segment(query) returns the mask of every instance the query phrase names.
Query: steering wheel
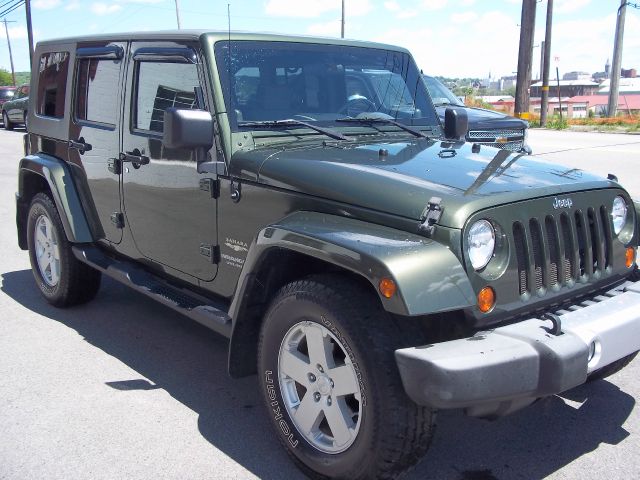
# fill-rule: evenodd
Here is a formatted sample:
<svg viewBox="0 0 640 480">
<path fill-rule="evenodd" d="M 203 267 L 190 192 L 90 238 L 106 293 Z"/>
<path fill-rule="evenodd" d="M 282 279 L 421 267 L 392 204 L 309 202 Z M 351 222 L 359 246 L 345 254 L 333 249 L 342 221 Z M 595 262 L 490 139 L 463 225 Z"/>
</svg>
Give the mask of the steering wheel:
<svg viewBox="0 0 640 480">
<path fill-rule="evenodd" d="M 368 112 L 373 112 L 377 111 L 377 108 L 374 102 L 373 102 L 366 97 L 357 94 L 349 97 L 344 105 L 339 109 L 337 113 L 341 114 L 345 114 L 349 116 L 356 116 L 361 113 Z"/>
</svg>

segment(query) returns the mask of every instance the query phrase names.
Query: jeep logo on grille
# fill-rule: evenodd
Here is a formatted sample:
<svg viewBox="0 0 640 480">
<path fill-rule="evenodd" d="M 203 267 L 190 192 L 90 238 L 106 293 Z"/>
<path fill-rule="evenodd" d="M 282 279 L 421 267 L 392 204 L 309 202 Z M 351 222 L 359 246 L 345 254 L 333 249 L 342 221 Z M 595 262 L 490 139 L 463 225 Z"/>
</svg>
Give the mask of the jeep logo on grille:
<svg viewBox="0 0 640 480">
<path fill-rule="evenodd" d="M 556 197 L 554 199 L 553 205 L 554 209 L 565 208 L 571 208 L 573 204 L 573 201 L 569 198 L 560 199 Z"/>
</svg>

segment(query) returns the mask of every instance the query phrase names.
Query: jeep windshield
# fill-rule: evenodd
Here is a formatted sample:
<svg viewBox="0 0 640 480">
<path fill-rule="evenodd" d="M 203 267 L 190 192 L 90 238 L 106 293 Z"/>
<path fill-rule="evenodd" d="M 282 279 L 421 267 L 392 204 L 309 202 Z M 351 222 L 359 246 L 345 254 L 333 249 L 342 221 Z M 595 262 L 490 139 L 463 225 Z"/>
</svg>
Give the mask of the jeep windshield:
<svg viewBox="0 0 640 480">
<path fill-rule="evenodd" d="M 345 123 L 338 120 L 347 118 L 368 117 L 374 114 L 395 120 L 387 124 L 395 129 L 394 122 L 421 128 L 439 127 L 439 121 L 419 72 L 411 56 L 405 52 L 366 47 L 309 43 L 258 41 L 218 41 L 215 46 L 215 54 L 232 131 L 270 129 L 276 126 L 285 129 L 306 128 L 303 123 L 338 128 L 370 128 L 370 123 Z M 272 123 L 284 120 L 288 122 Z"/>
</svg>

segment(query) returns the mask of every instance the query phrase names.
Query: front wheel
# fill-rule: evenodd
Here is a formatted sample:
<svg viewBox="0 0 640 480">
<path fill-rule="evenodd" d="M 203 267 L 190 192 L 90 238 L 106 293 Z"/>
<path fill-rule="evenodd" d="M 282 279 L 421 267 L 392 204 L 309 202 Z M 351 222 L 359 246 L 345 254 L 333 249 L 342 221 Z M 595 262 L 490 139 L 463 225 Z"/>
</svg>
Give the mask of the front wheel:
<svg viewBox="0 0 640 480">
<path fill-rule="evenodd" d="M 319 276 L 291 283 L 282 288 L 266 314 L 262 328 L 258 355 L 262 391 L 272 423 L 280 440 L 301 469 L 313 477 L 358 479 L 371 478 L 393 478 L 415 464 L 428 449 L 432 432 L 433 411 L 413 403 L 404 392 L 394 357 L 394 350 L 420 340 L 421 335 L 414 322 L 402 326 L 383 311 L 377 299 L 358 284 L 338 276 Z"/>
<path fill-rule="evenodd" d="M 59 214 L 54 203 L 46 193 L 39 193 L 34 196 L 29 210 L 27 224 L 27 239 L 32 271 L 37 284 L 42 294 L 49 303 L 59 307 L 71 306 L 89 301 L 97 294 L 100 285 L 101 275 L 99 271 L 93 269 L 75 258 L 71 249 L 71 244 L 67 241 Z"/>
</svg>

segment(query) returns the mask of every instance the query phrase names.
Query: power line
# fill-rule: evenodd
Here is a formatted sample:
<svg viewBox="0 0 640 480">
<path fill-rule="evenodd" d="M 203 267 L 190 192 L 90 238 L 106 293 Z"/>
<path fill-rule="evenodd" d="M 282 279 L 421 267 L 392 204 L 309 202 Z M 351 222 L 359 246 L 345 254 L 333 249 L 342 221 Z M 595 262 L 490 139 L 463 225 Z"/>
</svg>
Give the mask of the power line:
<svg viewBox="0 0 640 480">
<path fill-rule="evenodd" d="M 1 5 L 0 4 L 0 8 L 4 8 L 7 5 L 11 3 L 13 3 L 20 0 L 10 0 L 6 2 Z"/>
<path fill-rule="evenodd" d="M 18 0 L 18 3 L 15 4 L 9 7 L 0 13 L 0 17 L 6 16 L 8 14 L 25 4 L 25 0 Z"/>
</svg>

